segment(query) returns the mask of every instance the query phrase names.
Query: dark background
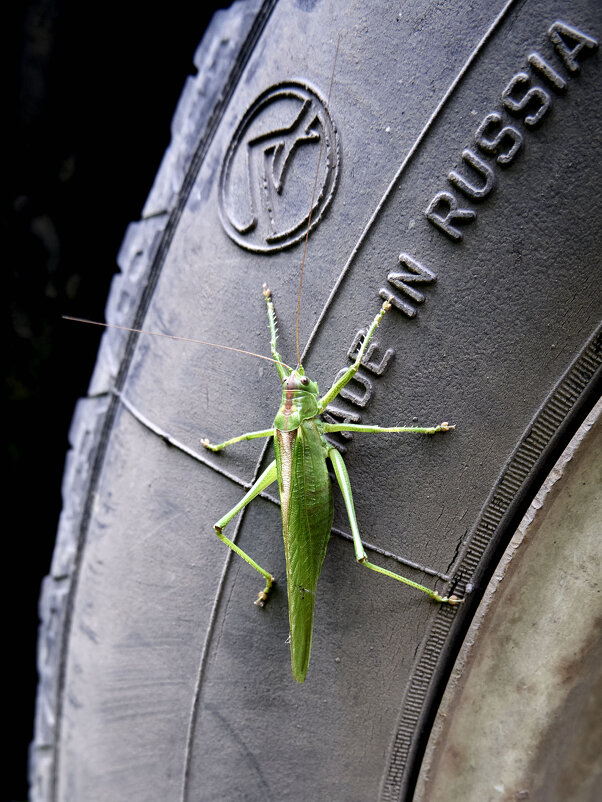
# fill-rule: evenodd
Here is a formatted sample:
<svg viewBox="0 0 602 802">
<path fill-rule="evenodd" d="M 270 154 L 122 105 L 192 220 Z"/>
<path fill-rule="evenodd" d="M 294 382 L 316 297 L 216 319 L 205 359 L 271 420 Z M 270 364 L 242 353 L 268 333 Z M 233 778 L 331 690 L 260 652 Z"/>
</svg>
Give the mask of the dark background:
<svg viewBox="0 0 602 802">
<path fill-rule="evenodd" d="M 9 252 L 5 265 L 9 284 L 4 311 L 6 362 L 4 387 L 7 476 L 5 504 L 10 516 L 3 538 L 7 546 L 4 628 L 7 635 L 5 653 L 8 752 L 3 762 L 2 800 L 27 799 L 27 750 L 32 738 L 36 682 L 37 605 L 40 582 L 49 569 L 61 503 L 60 490 L 68 430 L 76 399 L 85 395 L 100 337 L 98 330 L 62 321 L 60 315 L 71 314 L 102 320 L 111 277 L 117 269 L 115 258 L 129 221 L 138 219 L 170 137 L 170 120 L 187 75 L 194 72 L 192 57 L 214 10 L 230 2 L 193 3 L 177 0 L 156 6 L 137 0 L 91 4 L 75 0 L 22 0 L 5 8 L 3 55 L 6 86 L 3 121 L 6 142 L 1 237 Z"/>
</svg>

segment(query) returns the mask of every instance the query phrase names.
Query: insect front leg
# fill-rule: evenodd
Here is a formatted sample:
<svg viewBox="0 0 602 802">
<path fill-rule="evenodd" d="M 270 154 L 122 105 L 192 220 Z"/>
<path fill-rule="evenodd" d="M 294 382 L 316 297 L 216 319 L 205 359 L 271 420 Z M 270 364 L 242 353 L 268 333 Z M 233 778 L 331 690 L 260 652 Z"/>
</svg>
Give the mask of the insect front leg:
<svg viewBox="0 0 602 802">
<path fill-rule="evenodd" d="M 335 382 L 330 389 L 318 402 L 318 407 L 319 413 L 322 413 L 326 408 L 338 395 L 343 388 L 348 384 L 358 371 L 367 346 L 382 318 L 387 311 L 391 309 L 391 304 L 385 300 L 373 321 L 368 330 L 354 362 L 339 380 Z"/>
<path fill-rule="evenodd" d="M 286 368 L 276 347 L 278 336 L 277 322 L 270 289 L 264 283 L 263 288 L 263 294 L 267 304 L 268 320 L 270 331 L 270 343 L 272 356 L 275 361 L 276 368 L 281 382 L 285 381 L 291 372 Z"/>
<path fill-rule="evenodd" d="M 214 526 L 218 538 L 242 558 L 265 578 L 266 582 L 265 588 L 259 593 L 255 604 L 262 607 L 267 600 L 272 587 L 275 581 L 271 573 L 265 570 L 240 548 L 223 534 L 226 525 L 248 504 L 266 488 L 277 480 L 277 471 L 275 459 L 261 475 L 239 503 L 221 518 Z"/>
<path fill-rule="evenodd" d="M 354 508 L 353 498 L 348 473 L 342 457 L 335 448 L 330 448 L 328 453 L 334 468 L 336 477 L 343 496 L 351 528 L 356 558 L 358 562 L 376 572 L 380 573 L 397 580 L 425 593 L 434 600 L 442 603 L 457 604 L 463 601 L 454 596 L 442 597 L 436 591 L 406 578 L 398 574 L 368 562 L 366 553 L 362 544 Z"/>
</svg>

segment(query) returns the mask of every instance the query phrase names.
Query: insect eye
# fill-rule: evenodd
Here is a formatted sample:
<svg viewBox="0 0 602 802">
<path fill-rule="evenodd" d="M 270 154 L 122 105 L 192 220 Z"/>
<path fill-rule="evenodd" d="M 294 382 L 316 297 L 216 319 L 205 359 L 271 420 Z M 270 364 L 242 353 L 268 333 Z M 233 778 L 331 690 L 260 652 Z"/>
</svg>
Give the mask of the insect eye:
<svg viewBox="0 0 602 802">
<path fill-rule="evenodd" d="M 302 377 L 301 379 L 301 383 L 305 386 L 307 386 L 309 383 L 309 379 L 306 377 Z"/>
</svg>

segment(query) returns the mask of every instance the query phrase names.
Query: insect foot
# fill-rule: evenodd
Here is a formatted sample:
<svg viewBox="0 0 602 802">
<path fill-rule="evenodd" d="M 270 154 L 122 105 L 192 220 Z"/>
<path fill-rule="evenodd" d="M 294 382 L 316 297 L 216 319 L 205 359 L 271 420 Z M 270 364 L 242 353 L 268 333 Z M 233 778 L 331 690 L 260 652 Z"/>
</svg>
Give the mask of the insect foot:
<svg viewBox="0 0 602 802">
<path fill-rule="evenodd" d="M 440 594 L 435 594 L 433 597 L 434 600 L 441 603 L 446 603 L 452 605 L 462 604 L 465 600 L 456 596 L 453 594 L 448 597 L 442 597 L 438 595 Z"/>
<path fill-rule="evenodd" d="M 254 604 L 259 607 L 264 607 L 269 598 L 272 588 L 273 584 L 275 584 L 275 580 L 273 576 L 270 577 L 269 585 L 263 590 L 258 593 L 258 598 L 255 600 Z"/>
<path fill-rule="evenodd" d="M 207 438 L 202 438 L 200 442 L 202 446 L 209 450 L 216 451 L 217 449 L 211 444 Z"/>
<path fill-rule="evenodd" d="M 453 430 L 457 427 L 446 422 L 442 422 L 441 424 L 429 428 L 425 428 L 420 430 L 421 432 L 426 434 L 431 435 L 442 432 L 448 432 Z"/>
</svg>

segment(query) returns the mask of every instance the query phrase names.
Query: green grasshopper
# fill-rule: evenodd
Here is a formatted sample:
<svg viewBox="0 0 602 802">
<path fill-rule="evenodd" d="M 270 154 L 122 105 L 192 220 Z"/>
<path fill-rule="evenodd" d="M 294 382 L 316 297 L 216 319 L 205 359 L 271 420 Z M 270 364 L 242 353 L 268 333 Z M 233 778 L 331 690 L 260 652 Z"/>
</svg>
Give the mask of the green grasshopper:
<svg viewBox="0 0 602 802">
<path fill-rule="evenodd" d="M 318 385 L 307 377 L 301 364 L 294 370 L 284 363 L 277 350 L 277 323 L 270 290 L 264 285 L 271 339 L 271 352 L 282 387 L 282 401 L 272 428 L 243 434 L 216 445 L 202 439 L 203 446 L 215 453 L 239 441 L 273 437 L 275 458 L 241 500 L 214 525 L 217 536 L 264 577 L 266 583 L 255 602 L 259 607 L 265 604 L 275 581 L 273 576 L 224 535 L 224 528 L 241 510 L 270 485 L 278 481 L 286 562 L 292 673 L 297 682 L 304 683 L 310 658 L 316 590 L 333 522 L 333 489 L 327 469 L 327 458 L 331 461 L 344 501 L 352 532 L 356 559 L 364 566 L 422 591 L 439 603 L 458 604 L 463 600 L 454 596 L 442 597 L 433 590 L 369 562 L 360 538 L 348 473 L 341 454 L 324 437 L 329 432 L 406 432 L 426 434 L 449 431 L 455 427 L 445 422 L 433 427 L 384 427 L 355 424 L 330 424 L 320 420 L 320 416 L 357 372 L 369 342 L 384 315 L 392 305 L 385 301 L 368 330 L 352 366 L 337 380 L 323 397 L 319 397 Z"/>
</svg>

